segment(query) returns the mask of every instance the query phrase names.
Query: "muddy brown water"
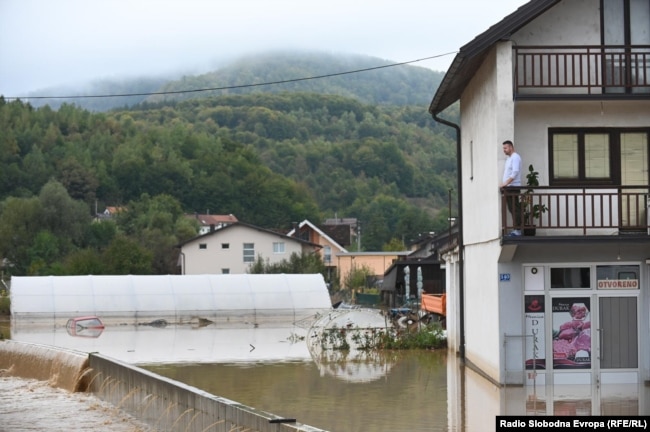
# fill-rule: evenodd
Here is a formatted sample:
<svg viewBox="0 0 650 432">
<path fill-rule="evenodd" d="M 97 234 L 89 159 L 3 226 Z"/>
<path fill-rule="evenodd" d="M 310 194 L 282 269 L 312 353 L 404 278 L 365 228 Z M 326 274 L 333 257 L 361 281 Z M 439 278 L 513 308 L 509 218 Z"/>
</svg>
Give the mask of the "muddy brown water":
<svg viewBox="0 0 650 432">
<path fill-rule="evenodd" d="M 289 325 L 282 327 L 249 326 L 193 327 L 173 325 L 161 327 L 126 325 L 110 325 L 100 334 L 71 336 L 60 323 L 34 326 L 19 324 L 9 328 L 12 340 L 49 345 L 87 352 L 99 352 L 222 397 L 305 424 L 335 432 L 434 431 L 458 432 L 489 431 L 495 428 L 495 416 L 507 414 L 526 415 L 615 415 L 650 415 L 649 387 L 644 385 L 593 389 L 589 386 L 567 390 L 556 388 L 499 388 L 463 366 L 456 355 L 445 350 L 357 354 L 349 358 L 342 354 L 334 360 L 314 359 L 304 339 L 305 329 Z"/>
</svg>

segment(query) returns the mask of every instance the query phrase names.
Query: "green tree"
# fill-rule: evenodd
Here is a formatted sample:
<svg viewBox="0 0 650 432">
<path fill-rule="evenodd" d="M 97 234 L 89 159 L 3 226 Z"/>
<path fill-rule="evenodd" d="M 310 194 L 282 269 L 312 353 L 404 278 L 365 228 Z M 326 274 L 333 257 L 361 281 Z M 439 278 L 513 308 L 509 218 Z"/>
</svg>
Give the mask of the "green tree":
<svg viewBox="0 0 650 432">
<path fill-rule="evenodd" d="M 64 186 L 57 181 L 52 180 L 43 186 L 40 192 L 39 197 L 42 209 L 43 227 L 48 230 L 54 235 L 72 245 L 76 245 L 80 244 L 87 227 L 92 221 L 88 205 L 81 201 L 78 201 L 71 198 Z M 62 251 L 66 251 L 65 247 Z"/>
<path fill-rule="evenodd" d="M 122 235 L 117 235 L 101 256 L 104 264 L 104 270 L 105 274 L 116 275 L 124 275 L 128 274 L 139 275 L 143 275 L 152 274 L 152 266 L 153 254 L 142 246 L 136 241 Z"/>
<path fill-rule="evenodd" d="M 372 269 L 365 265 L 361 265 L 352 268 L 347 275 L 344 276 L 343 283 L 345 289 L 352 290 L 362 289 L 367 287 L 367 282 L 370 277 L 374 276 Z"/>
<path fill-rule="evenodd" d="M 30 249 L 38 232 L 42 230 L 44 220 L 41 202 L 38 198 L 18 198 L 8 197 L 0 207 L 0 256 L 8 260 L 7 272 L 14 275 L 26 275 L 31 262 Z"/>
<path fill-rule="evenodd" d="M 264 259 L 258 255 L 255 261 L 249 270 L 250 274 L 313 274 L 319 273 L 325 276 L 326 272 L 326 267 L 319 255 L 310 253 L 292 253 L 289 258 L 278 263 L 270 264 L 269 261 Z"/>
</svg>

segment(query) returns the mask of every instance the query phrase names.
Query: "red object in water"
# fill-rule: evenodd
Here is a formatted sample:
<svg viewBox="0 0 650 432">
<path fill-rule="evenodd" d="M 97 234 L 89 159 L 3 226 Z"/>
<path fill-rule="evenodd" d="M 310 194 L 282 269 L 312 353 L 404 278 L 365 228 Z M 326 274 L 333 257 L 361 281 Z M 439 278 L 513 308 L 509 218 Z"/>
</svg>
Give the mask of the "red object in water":
<svg viewBox="0 0 650 432">
<path fill-rule="evenodd" d="M 66 324 L 66 331 L 72 336 L 97 337 L 101 334 L 104 328 L 104 325 L 100 319 L 96 316 L 83 316 L 69 319 Z"/>
</svg>

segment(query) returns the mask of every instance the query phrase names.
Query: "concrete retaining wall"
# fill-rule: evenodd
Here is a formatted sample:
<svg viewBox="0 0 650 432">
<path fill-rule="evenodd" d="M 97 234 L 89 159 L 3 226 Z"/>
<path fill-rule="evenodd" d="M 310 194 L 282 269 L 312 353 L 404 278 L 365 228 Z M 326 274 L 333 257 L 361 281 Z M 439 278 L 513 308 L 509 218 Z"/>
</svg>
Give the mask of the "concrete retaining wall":
<svg viewBox="0 0 650 432">
<path fill-rule="evenodd" d="M 226 432 L 240 430 L 255 432 L 280 432 L 285 431 L 322 432 L 321 429 L 299 424 L 293 419 L 285 419 L 194 388 L 134 366 L 97 354 L 90 354 L 89 362 L 92 373 L 89 390 L 103 400 L 107 401 L 157 429 L 167 431 L 199 431 Z"/>
<path fill-rule="evenodd" d="M 138 367 L 98 354 L 87 354 L 55 347 L 8 340 L 0 341 L 0 371 L 5 375 L 47 381 L 51 386 L 65 389 L 69 391 L 86 391 L 159 430 L 169 432 L 229 432 L 236 431 L 259 432 L 325 432 L 321 429 L 298 423 L 293 419 L 285 419 L 200 390 L 158 375 Z"/>
</svg>

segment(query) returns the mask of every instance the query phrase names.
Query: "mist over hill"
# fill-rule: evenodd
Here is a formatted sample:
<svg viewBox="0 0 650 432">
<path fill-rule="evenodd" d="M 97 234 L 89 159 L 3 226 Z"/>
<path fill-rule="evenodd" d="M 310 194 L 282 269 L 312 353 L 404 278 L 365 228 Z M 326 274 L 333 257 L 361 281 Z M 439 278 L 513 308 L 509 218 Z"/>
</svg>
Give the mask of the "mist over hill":
<svg viewBox="0 0 650 432">
<path fill-rule="evenodd" d="M 95 112 L 129 108 L 143 102 L 152 103 L 167 101 L 176 101 L 236 94 L 302 92 L 344 96 L 369 104 L 405 106 L 412 105 L 427 107 L 444 74 L 421 67 L 404 64 L 397 65 L 387 60 L 362 55 L 334 54 L 319 52 L 270 52 L 266 54 L 243 57 L 209 73 L 183 76 L 126 78 L 121 80 L 105 80 L 83 83 L 74 88 L 68 87 L 53 88 L 31 93 L 27 96 L 90 96 L 85 98 L 27 99 L 33 107 L 48 106 L 57 110 L 64 102 Z"/>
</svg>

